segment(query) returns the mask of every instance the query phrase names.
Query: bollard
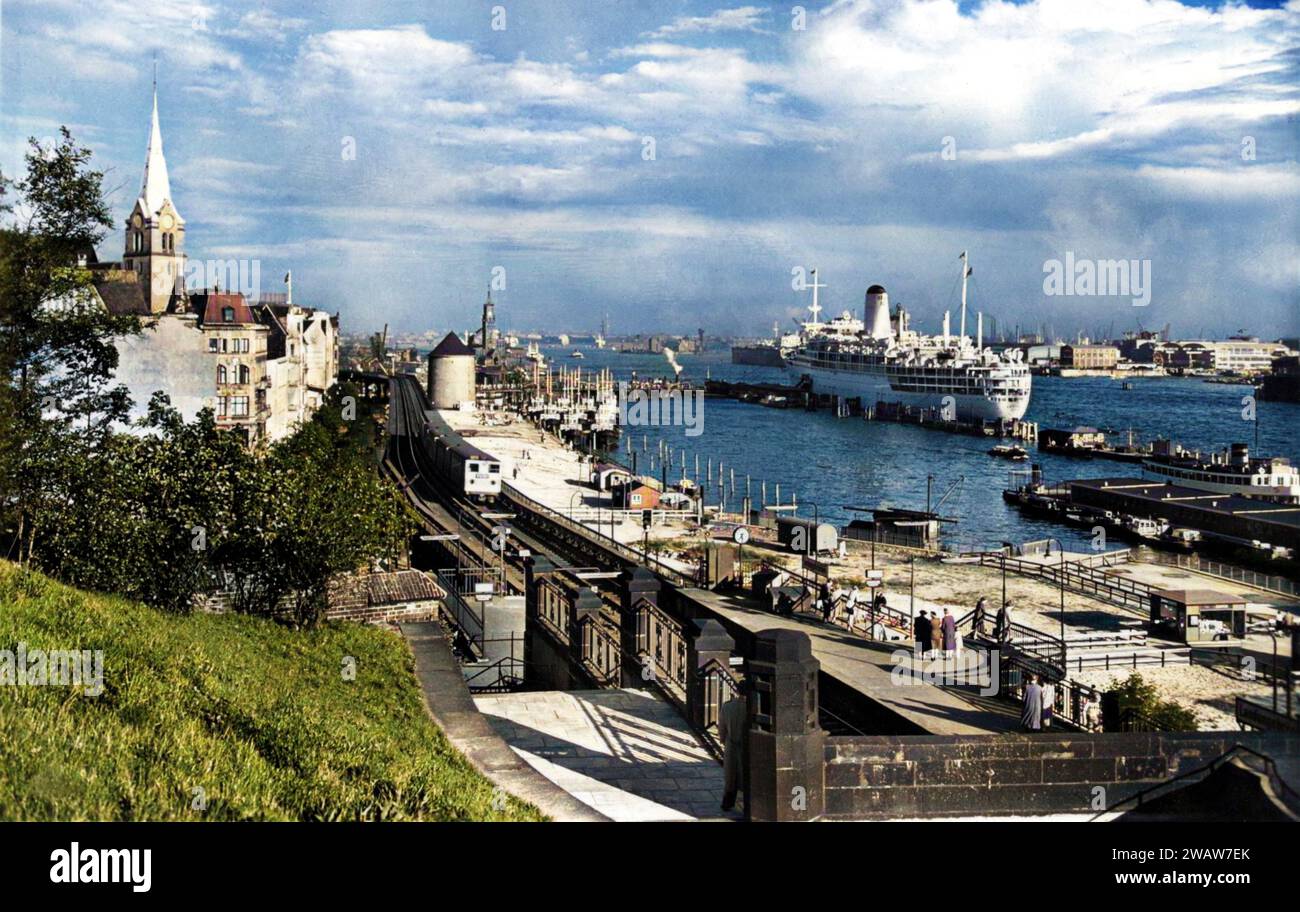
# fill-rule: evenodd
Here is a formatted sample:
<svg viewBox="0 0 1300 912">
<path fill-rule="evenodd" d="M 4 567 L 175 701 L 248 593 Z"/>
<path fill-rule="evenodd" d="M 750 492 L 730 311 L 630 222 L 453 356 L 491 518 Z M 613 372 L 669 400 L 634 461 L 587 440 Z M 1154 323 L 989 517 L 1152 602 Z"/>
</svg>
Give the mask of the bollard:
<svg viewBox="0 0 1300 912">
<path fill-rule="evenodd" d="M 805 633 L 786 629 L 772 629 L 757 633 L 753 657 L 746 663 L 751 689 L 748 700 L 750 721 L 745 782 L 747 819 L 755 821 L 809 821 L 819 819 L 824 808 L 825 734 L 818 723 L 818 683 L 819 663 L 812 655 L 811 642 Z"/>
<path fill-rule="evenodd" d="M 729 660 L 735 644 L 721 623 L 712 619 L 696 620 L 694 635 L 689 637 L 687 647 L 687 671 L 686 694 L 687 715 L 691 724 L 701 731 L 717 720 L 721 697 L 717 691 L 710 692 L 707 679 L 702 673 L 711 663 L 716 662 L 723 668 L 729 668 Z"/>
</svg>

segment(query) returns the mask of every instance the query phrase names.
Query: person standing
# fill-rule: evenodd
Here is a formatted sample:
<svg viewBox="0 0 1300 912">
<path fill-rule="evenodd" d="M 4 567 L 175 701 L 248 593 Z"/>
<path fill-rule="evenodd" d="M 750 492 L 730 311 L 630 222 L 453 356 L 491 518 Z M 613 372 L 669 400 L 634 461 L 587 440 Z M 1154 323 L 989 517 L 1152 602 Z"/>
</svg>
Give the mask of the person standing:
<svg viewBox="0 0 1300 912">
<path fill-rule="evenodd" d="M 823 582 L 820 587 L 819 598 L 823 622 L 830 622 L 834 604 L 831 591 L 828 582 Z"/>
<path fill-rule="evenodd" d="M 1054 709 L 1055 687 L 1053 683 L 1049 680 L 1044 680 L 1041 686 L 1041 699 L 1042 705 L 1041 720 L 1042 728 L 1046 729 L 1050 727 Z"/>
<path fill-rule="evenodd" d="M 937 657 L 943 648 L 944 640 L 944 636 L 941 619 L 937 611 L 931 613 L 931 649 Z"/>
<path fill-rule="evenodd" d="M 999 643 L 1004 640 L 1006 632 L 1006 607 L 1004 604 L 997 612 L 994 624 L 994 637 Z"/>
<path fill-rule="evenodd" d="M 1041 730 L 1042 720 L 1042 692 L 1036 677 L 1030 677 L 1029 681 L 1025 687 L 1022 706 L 1022 717 L 1021 722 L 1022 730 L 1028 732 L 1037 732 Z"/>
<path fill-rule="evenodd" d="M 942 644 L 945 655 L 950 655 L 955 654 L 957 647 L 957 635 L 955 618 L 952 616 L 949 608 L 945 607 L 943 617 L 941 622 Z"/>
<path fill-rule="evenodd" d="M 986 611 L 986 597 L 981 597 L 977 600 L 972 619 L 972 631 L 974 636 L 983 636 L 985 631 Z"/>
<path fill-rule="evenodd" d="M 914 623 L 914 634 L 916 642 L 918 657 L 924 659 L 925 654 L 930 647 L 931 637 L 931 625 L 926 612 L 922 609 Z"/>
<path fill-rule="evenodd" d="M 724 787 L 721 808 L 725 811 L 731 811 L 735 806 L 737 792 L 743 788 L 743 759 L 745 747 L 745 734 L 748 722 L 747 701 L 743 693 L 737 692 L 719 708 L 718 733 L 723 747 Z"/>
</svg>

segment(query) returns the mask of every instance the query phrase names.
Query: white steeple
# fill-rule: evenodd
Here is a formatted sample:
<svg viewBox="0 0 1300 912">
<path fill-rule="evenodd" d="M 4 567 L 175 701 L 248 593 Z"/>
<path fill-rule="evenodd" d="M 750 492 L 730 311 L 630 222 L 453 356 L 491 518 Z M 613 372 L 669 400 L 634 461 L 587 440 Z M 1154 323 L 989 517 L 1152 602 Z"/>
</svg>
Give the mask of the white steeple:
<svg viewBox="0 0 1300 912">
<path fill-rule="evenodd" d="M 152 123 L 140 195 L 146 214 L 151 217 L 157 214 L 165 201 L 170 199 L 170 187 L 166 162 L 164 156 L 158 110 L 156 86 L 155 82 L 153 97 Z"/>
</svg>

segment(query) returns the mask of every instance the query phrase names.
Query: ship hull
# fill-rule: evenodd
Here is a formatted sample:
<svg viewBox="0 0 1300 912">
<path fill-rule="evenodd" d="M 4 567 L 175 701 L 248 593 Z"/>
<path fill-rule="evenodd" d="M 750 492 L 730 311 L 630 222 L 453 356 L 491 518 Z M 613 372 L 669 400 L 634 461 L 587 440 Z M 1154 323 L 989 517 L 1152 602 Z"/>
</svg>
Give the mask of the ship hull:
<svg viewBox="0 0 1300 912">
<path fill-rule="evenodd" d="M 895 389 L 888 375 L 882 372 L 855 372 L 832 370 L 796 363 L 789 363 L 786 368 L 796 377 L 806 374 L 811 379 L 813 392 L 859 399 L 864 407 L 869 407 L 879 402 L 942 410 L 950 406 L 955 410 L 955 417 L 960 420 L 1008 420 L 1024 418 L 1030 398 L 999 400 L 980 394 L 937 392 L 920 393 Z"/>
<path fill-rule="evenodd" d="M 754 346 L 736 345 L 731 348 L 731 363 L 749 365 L 777 367 L 782 367 L 786 364 L 779 350 L 773 346 Z"/>
</svg>

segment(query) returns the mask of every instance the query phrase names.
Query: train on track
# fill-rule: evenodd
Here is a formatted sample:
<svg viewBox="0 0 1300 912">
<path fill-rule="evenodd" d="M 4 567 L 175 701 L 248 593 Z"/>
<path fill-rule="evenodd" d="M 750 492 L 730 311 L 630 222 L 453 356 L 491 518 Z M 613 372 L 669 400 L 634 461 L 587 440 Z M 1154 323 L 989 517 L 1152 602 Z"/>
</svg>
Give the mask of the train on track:
<svg viewBox="0 0 1300 912">
<path fill-rule="evenodd" d="M 402 419 L 400 427 L 394 425 L 393 434 L 409 438 L 404 444 L 414 457 L 422 472 L 431 472 L 436 481 L 451 488 L 458 494 L 479 502 L 492 503 L 500 496 L 505 468 L 502 461 L 473 445 L 443 419 L 436 410 L 430 409 L 424 394 L 414 377 L 393 377 L 393 408 L 400 406 Z"/>
</svg>

